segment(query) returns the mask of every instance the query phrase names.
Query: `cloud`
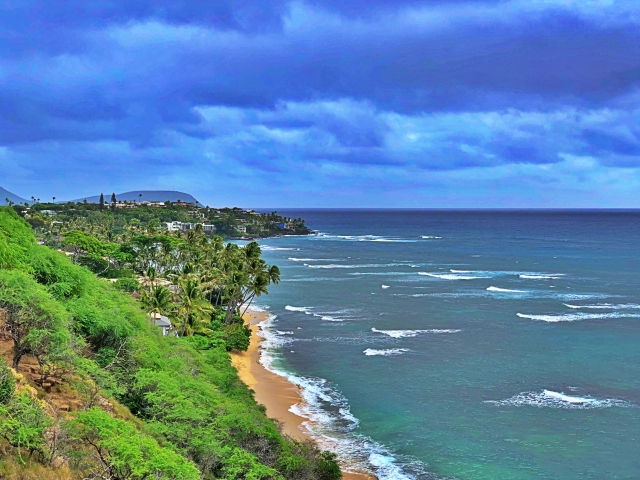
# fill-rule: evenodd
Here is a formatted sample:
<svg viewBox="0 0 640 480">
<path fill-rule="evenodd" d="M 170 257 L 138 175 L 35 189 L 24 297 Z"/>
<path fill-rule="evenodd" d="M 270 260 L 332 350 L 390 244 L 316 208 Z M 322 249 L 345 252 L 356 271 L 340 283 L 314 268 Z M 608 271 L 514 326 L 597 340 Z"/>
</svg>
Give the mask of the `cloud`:
<svg viewBox="0 0 640 480">
<path fill-rule="evenodd" d="M 630 0 L 471 0 L 339 2 L 335 0 L 284 1 L 148 2 L 28 2 L 0 5 L 0 145 L 5 165 L 13 165 L 6 177 L 26 182 L 25 170 L 56 177 L 56 167 L 88 187 L 97 188 L 91 177 L 98 169 L 107 178 L 135 188 L 168 180 L 198 185 L 221 178 L 219 169 L 234 167 L 223 177 L 232 182 L 241 175 L 264 187 L 269 180 L 286 189 L 298 180 L 319 191 L 345 179 L 354 185 L 382 187 L 384 182 L 415 188 L 459 171 L 480 181 L 477 171 L 516 170 L 529 188 L 570 175 L 581 175 L 585 184 L 596 185 L 596 177 L 558 169 L 572 158 L 590 158 L 592 169 L 605 176 L 607 169 L 634 171 L 639 167 L 640 3 Z M 134 166 L 127 179 L 121 172 Z M 625 182 L 615 175 L 612 182 Z"/>
</svg>

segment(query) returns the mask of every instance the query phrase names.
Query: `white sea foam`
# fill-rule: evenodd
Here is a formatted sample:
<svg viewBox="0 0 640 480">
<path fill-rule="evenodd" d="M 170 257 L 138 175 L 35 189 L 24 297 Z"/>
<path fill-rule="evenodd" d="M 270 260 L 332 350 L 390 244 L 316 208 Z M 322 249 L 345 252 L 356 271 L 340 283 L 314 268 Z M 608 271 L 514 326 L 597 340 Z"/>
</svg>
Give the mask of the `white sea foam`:
<svg viewBox="0 0 640 480">
<path fill-rule="evenodd" d="M 370 349 L 370 348 L 363 351 L 366 356 L 388 356 L 399 355 L 405 353 L 410 350 L 404 348 L 384 349 Z"/>
<path fill-rule="evenodd" d="M 450 269 L 450 272 L 453 273 L 474 273 L 473 271 L 469 270 L 460 270 Z"/>
<path fill-rule="evenodd" d="M 290 257 L 287 259 L 296 262 L 302 262 L 321 261 L 339 261 L 342 259 L 335 259 L 315 258 L 304 258 Z"/>
<path fill-rule="evenodd" d="M 287 247 L 275 247 L 267 245 L 260 245 L 261 250 L 264 251 L 297 251 L 301 250 L 299 248 Z"/>
<path fill-rule="evenodd" d="M 566 274 L 540 274 L 528 273 L 524 273 L 519 275 L 520 278 L 525 279 L 561 279 Z"/>
<path fill-rule="evenodd" d="M 440 236 L 439 236 L 424 235 L 420 237 L 423 239 L 442 239 L 442 237 Z"/>
<path fill-rule="evenodd" d="M 260 335 L 265 339 L 261 343 L 260 362 L 266 369 L 285 378 L 299 387 L 304 402 L 293 405 L 289 410 L 293 413 L 305 419 L 302 425 L 316 440 L 323 448 L 336 453 L 344 469 L 368 472 L 382 480 L 410 480 L 414 478 L 404 473 L 395 456 L 385 447 L 364 436 L 350 433 L 359 425 L 359 420 L 351 413 L 348 400 L 327 381 L 321 378 L 296 376 L 279 368 L 280 348 L 293 340 L 274 333 L 271 329 L 276 318 L 272 314 L 268 319 L 260 323 Z M 412 465 L 412 468 L 423 469 L 421 465 Z"/>
<path fill-rule="evenodd" d="M 443 274 L 424 272 L 418 272 L 418 275 L 427 276 L 440 279 L 447 280 L 470 280 L 483 278 L 485 277 L 479 276 L 474 276 L 455 274 Z"/>
<path fill-rule="evenodd" d="M 565 303 L 564 305 L 570 308 L 575 309 L 600 309 L 619 310 L 636 309 L 640 309 L 640 304 L 611 304 L 607 303 L 590 305 L 574 305 Z"/>
<path fill-rule="evenodd" d="M 276 330 L 276 333 L 280 335 L 292 335 L 295 333 L 292 331 L 280 331 Z"/>
<path fill-rule="evenodd" d="M 618 407 L 631 407 L 636 405 L 619 399 L 600 399 L 589 396 L 580 396 L 568 395 L 550 390 L 545 389 L 541 392 L 523 392 L 508 399 L 497 401 L 484 401 L 487 403 L 499 406 L 532 406 L 540 408 L 544 407 L 570 409 L 588 409 Z"/>
<path fill-rule="evenodd" d="M 370 329 L 375 333 L 379 333 L 395 338 L 401 338 L 414 337 L 422 333 L 440 334 L 447 333 L 458 333 L 463 330 L 457 329 L 434 329 L 412 330 L 381 330 L 374 328 Z"/>
<path fill-rule="evenodd" d="M 507 289 L 496 287 L 491 286 L 486 289 L 486 290 L 491 292 L 504 293 L 526 293 L 526 291 L 520 290 L 511 289 Z"/>
<path fill-rule="evenodd" d="M 333 316 L 334 315 L 343 313 L 347 311 L 327 312 L 316 312 L 312 311 L 315 307 L 299 307 L 287 305 L 284 310 L 295 312 L 299 312 L 303 313 L 307 315 L 312 315 L 313 317 L 317 317 L 324 321 L 337 322 L 342 322 L 346 319 Z"/>
<path fill-rule="evenodd" d="M 286 307 L 285 305 L 285 310 L 299 312 L 303 312 L 307 314 L 311 314 L 310 309 L 314 307 L 298 307 L 287 305 Z"/>
<path fill-rule="evenodd" d="M 634 314 L 621 312 L 601 313 L 579 312 L 580 313 L 552 315 L 533 315 L 517 313 L 517 317 L 525 318 L 538 321 L 542 321 L 552 323 L 577 321 L 595 319 L 629 318 L 640 318 L 640 314 Z"/>
<path fill-rule="evenodd" d="M 391 287 L 388 285 L 381 285 L 382 290 L 383 289 L 387 289 Z"/>
</svg>

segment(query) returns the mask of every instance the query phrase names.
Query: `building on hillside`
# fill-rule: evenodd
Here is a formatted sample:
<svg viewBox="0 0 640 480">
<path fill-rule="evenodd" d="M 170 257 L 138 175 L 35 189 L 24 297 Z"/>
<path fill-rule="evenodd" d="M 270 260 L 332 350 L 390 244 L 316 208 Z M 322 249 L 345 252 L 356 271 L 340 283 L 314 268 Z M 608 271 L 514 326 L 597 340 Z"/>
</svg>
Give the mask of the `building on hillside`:
<svg viewBox="0 0 640 480">
<path fill-rule="evenodd" d="M 238 232 L 242 233 L 246 233 L 247 231 L 247 230 L 246 226 L 242 225 L 238 225 L 240 226 L 235 227 Z"/>
<path fill-rule="evenodd" d="M 116 202 L 115 205 L 116 208 L 136 208 L 137 205 L 135 203 L 121 202 Z"/>
<path fill-rule="evenodd" d="M 143 205 L 154 208 L 161 208 L 166 206 L 165 203 L 166 202 L 157 202 L 147 201 L 143 201 L 138 203 L 140 204 L 138 205 Z"/>
<path fill-rule="evenodd" d="M 171 222 L 166 223 L 167 230 L 172 231 L 187 231 L 194 230 L 197 225 L 202 225 L 203 230 L 206 232 L 215 232 L 216 230 L 215 225 L 206 224 L 198 223 L 187 223 L 176 221 Z"/>
<path fill-rule="evenodd" d="M 291 223 L 281 222 L 277 222 L 276 221 L 275 226 L 281 229 L 293 229 L 293 225 Z"/>
<path fill-rule="evenodd" d="M 52 210 L 41 210 L 40 213 L 44 216 L 52 217 L 56 215 L 58 213 Z"/>
<path fill-rule="evenodd" d="M 159 327 L 162 331 L 163 336 L 168 336 L 170 333 L 173 326 L 169 318 L 156 312 L 154 312 L 149 314 L 149 319 L 154 321 L 155 325 Z"/>
</svg>

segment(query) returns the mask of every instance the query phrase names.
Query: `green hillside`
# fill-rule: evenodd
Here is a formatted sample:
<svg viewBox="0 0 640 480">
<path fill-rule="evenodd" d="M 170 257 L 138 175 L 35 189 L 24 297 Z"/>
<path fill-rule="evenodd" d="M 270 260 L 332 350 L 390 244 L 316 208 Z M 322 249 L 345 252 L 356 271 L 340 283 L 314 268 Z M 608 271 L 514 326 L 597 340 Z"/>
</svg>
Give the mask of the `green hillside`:
<svg viewBox="0 0 640 480">
<path fill-rule="evenodd" d="M 119 262 L 130 264 L 134 275 L 115 284 L 95 276 L 88 268 L 75 264 L 67 255 L 36 243 L 31 227 L 10 208 L 0 208 L 0 362 L 0 479 L 185 479 L 309 479 L 332 480 L 342 477 L 333 455 L 283 436 L 275 421 L 266 417 L 264 407 L 258 405 L 231 365 L 228 349 L 245 347 L 243 327 L 238 322 L 236 303 L 246 294 L 261 295 L 277 272 L 262 262 L 257 244 L 240 247 L 196 235 L 164 241 L 139 232 L 139 250 L 115 252 L 109 245 L 84 232 L 69 232 L 64 242 L 74 246 L 73 259 L 100 259 L 109 250 Z M 159 328 L 147 319 L 146 311 L 164 311 L 176 325 L 177 336 L 161 336 Z M 164 242 L 161 250 L 177 256 L 175 264 L 166 263 L 166 272 L 149 269 L 160 260 L 155 241 Z M 171 295 L 163 284 L 178 285 Z M 141 297 L 143 302 L 136 300 L 127 290 Z M 139 272 L 146 263 L 146 275 Z"/>
</svg>

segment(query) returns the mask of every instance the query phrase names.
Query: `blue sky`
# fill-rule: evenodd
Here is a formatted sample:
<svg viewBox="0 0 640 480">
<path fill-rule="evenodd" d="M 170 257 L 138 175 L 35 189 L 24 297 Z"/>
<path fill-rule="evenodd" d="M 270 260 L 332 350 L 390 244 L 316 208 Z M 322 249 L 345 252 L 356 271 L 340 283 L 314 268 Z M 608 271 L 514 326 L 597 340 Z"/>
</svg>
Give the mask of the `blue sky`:
<svg viewBox="0 0 640 480">
<path fill-rule="evenodd" d="M 22 196 L 70 198 L 137 189 L 171 189 L 187 191 L 209 205 L 299 207 L 640 207 L 640 0 L 317 0 L 288 2 L 284 0 L 148 1 L 131 0 L 50 2 L 23 0 L 0 5 L 0 185 Z"/>
</svg>

